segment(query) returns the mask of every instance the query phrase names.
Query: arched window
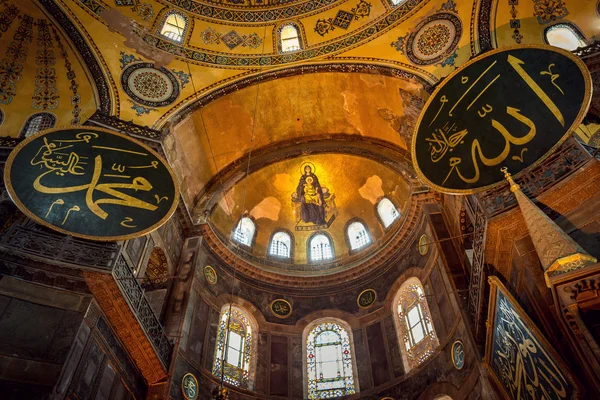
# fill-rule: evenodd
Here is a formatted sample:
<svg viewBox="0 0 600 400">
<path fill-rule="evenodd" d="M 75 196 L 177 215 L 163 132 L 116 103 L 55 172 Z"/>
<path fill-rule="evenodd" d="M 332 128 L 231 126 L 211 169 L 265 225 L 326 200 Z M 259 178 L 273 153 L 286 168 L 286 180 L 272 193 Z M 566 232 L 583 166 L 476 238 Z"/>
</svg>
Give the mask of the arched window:
<svg viewBox="0 0 600 400">
<path fill-rule="evenodd" d="M 335 398 L 356 393 L 355 389 L 351 342 L 348 331 L 339 323 L 335 321 L 326 321 L 315 326 L 311 329 L 306 338 L 307 393 L 309 399 L 320 399 Z"/>
<path fill-rule="evenodd" d="M 393 203 L 387 198 L 381 199 L 377 205 L 377 212 L 381 221 L 385 228 L 388 228 L 394 221 L 400 217 L 400 214 Z"/>
<path fill-rule="evenodd" d="M 415 278 L 411 278 L 402 285 L 396 298 L 397 316 L 397 323 L 401 334 L 401 338 L 404 343 L 403 349 L 406 372 L 424 362 L 434 351 L 440 345 L 433 326 L 430 312 L 421 282 Z"/>
<path fill-rule="evenodd" d="M 584 36 L 580 33 L 578 29 L 567 23 L 561 23 L 559 24 L 553 25 L 545 29 L 544 34 L 544 38 L 547 43 L 553 46 L 561 48 L 569 51 L 573 51 L 580 47 L 584 47 L 586 45 Z"/>
<path fill-rule="evenodd" d="M 292 244 L 292 240 L 291 235 L 283 231 L 279 231 L 274 233 L 271 240 L 269 250 L 269 255 L 279 258 L 290 259 L 291 257 Z"/>
<path fill-rule="evenodd" d="M 371 239 L 369 234 L 364 224 L 358 221 L 353 221 L 355 222 L 350 223 L 347 229 L 348 240 L 350 244 L 350 250 L 357 250 L 366 246 L 371 243 Z"/>
<path fill-rule="evenodd" d="M 407 1 L 405 0 L 390 0 L 392 4 L 393 5 L 395 6 L 403 4 L 403 3 Z"/>
<path fill-rule="evenodd" d="M 299 29 L 297 25 L 292 23 L 288 23 L 283 25 L 279 28 L 280 44 L 280 52 L 291 52 L 296 51 L 301 49 L 301 41 L 300 36 Z"/>
<path fill-rule="evenodd" d="M 241 244 L 247 246 L 251 248 L 256 228 L 254 223 L 251 218 L 246 217 L 242 217 L 238 223 L 233 233 L 233 239 L 237 242 Z"/>
<path fill-rule="evenodd" d="M 168 39 L 178 43 L 182 42 L 185 35 L 186 30 L 187 26 L 187 17 L 179 12 L 173 11 L 169 11 L 166 15 L 163 20 L 160 30 L 160 35 Z"/>
<path fill-rule="evenodd" d="M 43 112 L 31 115 L 25 123 L 21 131 L 21 137 L 28 137 L 36 133 L 45 129 L 49 129 L 54 127 L 56 123 L 56 117 L 52 114 Z"/>
<path fill-rule="evenodd" d="M 309 257 L 310 261 L 319 261 L 330 260 L 334 258 L 334 254 L 330 238 L 324 233 L 320 233 L 311 237 L 309 241 Z"/>
<path fill-rule="evenodd" d="M 213 365 L 213 374 L 218 378 L 223 377 L 224 381 L 233 385 L 243 388 L 251 389 L 251 383 L 250 374 L 254 356 L 254 343 L 257 332 L 253 332 L 253 325 L 250 320 L 248 315 L 242 310 L 233 306 L 225 305 L 220 316 Z"/>
</svg>

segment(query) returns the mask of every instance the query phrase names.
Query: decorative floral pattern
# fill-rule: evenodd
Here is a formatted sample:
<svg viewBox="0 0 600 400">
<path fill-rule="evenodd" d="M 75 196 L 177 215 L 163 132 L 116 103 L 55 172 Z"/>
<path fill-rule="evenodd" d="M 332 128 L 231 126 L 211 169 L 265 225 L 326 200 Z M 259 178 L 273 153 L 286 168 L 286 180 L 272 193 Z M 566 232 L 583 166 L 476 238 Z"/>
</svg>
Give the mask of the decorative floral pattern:
<svg viewBox="0 0 600 400">
<path fill-rule="evenodd" d="M 462 24 L 459 17 L 452 13 L 446 12 L 440 12 L 430 16 L 419 23 L 415 29 L 411 32 L 391 43 L 391 46 L 403 54 L 413 63 L 419 65 L 430 65 L 439 63 L 443 66 L 448 65 L 453 65 L 456 57 L 456 49 L 462 33 Z"/>
<path fill-rule="evenodd" d="M 322 19 L 317 20 L 314 30 L 317 33 L 322 36 L 332 31 L 337 27 L 344 29 L 347 29 L 353 20 L 357 20 L 360 18 L 369 17 L 372 5 L 364 0 L 360 0 L 358 4 L 348 12 L 340 9 L 334 18 Z"/>
<path fill-rule="evenodd" d="M 81 109 L 80 106 L 81 98 L 78 92 L 79 85 L 75 81 L 76 75 L 69 60 L 68 55 L 57 31 L 52 26 L 52 31 L 59 50 L 61 56 L 64 61 L 65 68 L 67 72 L 66 76 L 70 83 L 69 89 L 70 89 L 72 93 L 71 100 L 71 104 L 73 107 L 71 125 L 79 125 L 81 121 L 80 118 Z"/>
<path fill-rule="evenodd" d="M 347 331 L 339 324 L 335 322 L 325 322 L 318 325 L 311 330 L 306 339 L 307 357 L 308 391 L 308 399 L 320 399 L 335 398 L 355 393 L 351 349 L 350 341 Z M 319 358 L 321 353 L 318 349 L 324 345 L 335 346 L 339 351 L 338 367 L 337 376 L 333 378 L 324 377 L 322 371 L 319 373 Z M 328 341 L 325 345 L 319 337 L 326 334 L 330 332 L 334 334 L 329 336 L 338 337 L 335 342 Z"/>
<path fill-rule="evenodd" d="M 149 114 L 153 111 L 159 111 L 155 109 L 142 106 L 128 99 L 132 104 L 131 110 L 132 109 L 135 111 L 137 116 L 141 116 L 145 114 Z"/>
<path fill-rule="evenodd" d="M 262 43 L 262 39 L 256 33 L 252 33 L 249 35 L 239 35 L 236 31 L 232 30 L 226 34 L 222 35 L 210 27 L 207 28 L 200 34 L 205 44 L 219 44 L 222 42 L 231 50 L 240 45 L 243 47 L 258 48 Z"/>
<path fill-rule="evenodd" d="M 539 24 L 546 24 L 566 17 L 569 13 L 563 0 L 534 0 L 534 14 Z"/>
<path fill-rule="evenodd" d="M 16 84 L 20 79 L 28 53 L 28 45 L 32 42 L 33 34 L 33 18 L 27 15 L 21 16 L 21 21 L 13 36 L 13 39 L 8 46 L 5 57 L 0 62 L 0 103 L 5 104 L 10 104 L 17 91 Z"/>
<path fill-rule="evenodd" d="M 508 0 L 510 7 L 511 5 L 510 13 L 512 18 L 510 20 L 510 26 L 512 30 L 513 28 L 513 33 L 512 37 L 518 45 L 522 42 L 523 37 L 520 33 L 520 20 L 518 17 L 518 11 L 516 7 L 519 4 L 517 0 Z"/>
<path fill-rule="evenodd" d="M 123 71 L 121 78 L 121 84 L 123 89 L 135 102 L 148 107 L 161 107 L 166 106 L 172 103 L 178 98 L 180 91 L 180 86 L 177 77 L 170 71 L 163 67 L 159 69 L 155 68 L 152 63 L 138 62 L 127 66 Z"/>
<path fill-rule="evenodd" d="M 0 37 L 8 30 L 14 20 L 19 14 L 19 10 L 12 4 L 8 4 L 5 9 L 0 12 Z"/>
<path fill-rule="evenodd" d="M 56 71 L 54 67 L 56 63 L 56 58 L 53 51 L 53 46 L 49 26 L 47 21 L 43 19 L 39 19 L 36 24 L 38 30 L 36 64 L 37 65 L 35 82 L 36 88 L 33 95 L 31 108 L 35 109 L 44 110 L 57 108 L 59 103 L 59 94 L 56 85 Z"/>
<path fill-rule="evenodd" d="M 135 12 L 144 20 L 151 18 L 154 14 L 154 12 L 151 4 L 145 3 L 140 4 L 140 0 L 115 0 L 115 6 L 126 6 L 131 7 L 131 11 Z"/>
<path fill-rule="evenodd" d="M 141 62 L 142 60 L 136 57 L 132 54 L 126 54 L 125 52 L 121 51 L 120 53 L 121 57 L 119 61 L 120 61 L 121 65 L 121 69 L 125 69 L 124 68 L 131 63 L 136 62 Z"/>
</svg>

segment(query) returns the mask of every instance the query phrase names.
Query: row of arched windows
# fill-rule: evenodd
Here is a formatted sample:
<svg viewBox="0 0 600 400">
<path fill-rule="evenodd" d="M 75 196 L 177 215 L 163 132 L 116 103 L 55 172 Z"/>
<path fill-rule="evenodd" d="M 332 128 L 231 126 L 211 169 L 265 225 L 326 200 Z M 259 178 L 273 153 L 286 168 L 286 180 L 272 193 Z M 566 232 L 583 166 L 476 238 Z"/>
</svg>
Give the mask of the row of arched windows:
<svg viewBox="0 0 600 400">
<path fill-rule="evenodd" d="M 329 235 L 323 232 L 320 232 L 310 236 L 307 248 L 308 254 L 308 259 L 312 262 L 317 262 L 333 260 L 335 256 L 332 240 Z M 272 236 L 267 250 L 270 257 L 286 260 L 292 259 L 293 255 L 293 237 L 287 230 L 278 230 Z M 355 220 L 347 225 L 346 232 L 347 238 L 351 252 L 359 250 L 368 246 L 373 242 L 366 226 L 362 221 Z M 248 247 L 252 247 L 254 238 L 256 234 L 256 226 L 253 220 L 248 217 L 242 217 L 239 221 L 232 233 L 232 239 L 236 242 Z M 376 209 L 383 226 L 387 228 L 400 217 L 400 213 L 392 202 L 387 198 L 383 198 L 378 203 Z"/>
<path fill-rule="evenodd" d="M 303 332 L 304 346 L 304 369 L 306 394 L 309 399 L 320 399 L 335 398 L 356 393 L 356 368 L 352 332 L 348 324 L 342 320 L 331 318 L 323 318 L 308 325 Z M 243 388 L 252 389 L 253 376 L 256 360 L 258 329 L 257 324 L 249 313 L 236 305 L 228 304 L 223 307 L 220 317 L 213 363 L 213 374 L 228 383 Z M 430 312 L 421 282 L 416 278 L 410 278 L 400 287 L 394 302 L 395 323 L 402 350 L 406 373 L 426 361 L 439 345 Z"/>
<path fill-rule="evenodd" d="M 53 128 L 56 124 L 56 116 L 50 113 L 44 112 L 33 114 L 26 120 L 23 126 L 20 133 L 20 137 L 28 137 L 37 133 L 43 130 Z"/>
</svg>

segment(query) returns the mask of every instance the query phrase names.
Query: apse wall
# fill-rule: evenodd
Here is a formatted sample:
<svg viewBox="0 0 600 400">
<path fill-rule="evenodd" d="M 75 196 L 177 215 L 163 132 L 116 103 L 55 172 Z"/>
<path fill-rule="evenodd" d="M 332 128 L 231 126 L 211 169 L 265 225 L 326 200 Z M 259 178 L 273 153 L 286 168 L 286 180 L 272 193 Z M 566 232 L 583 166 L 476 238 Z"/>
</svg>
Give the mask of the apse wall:
<svg viewBox="0 0 600 400">
<path fill-rule="evenodd" d="M 423 236 L 432 242 L 445 229 L 440 204 L 429 204 L 411 233 L 411 238 L 405 249 L 390 257 L 390 266 L 383 271 L 373 270 L 364 278 L 359 280 L 348 278 L 346 283 L 328 287 L 287 287 L 260 282 L 260 278 L 236 274 L 236 283 L 233 289 L 233 304 L 246 312 L 258 326 L 255 365 L 250 368 L 253 384 L 251 390 L 242 390 L 230 385 L 234 399 L 275 398 L 306 399 L 305 350 L 306 327 L 316 320 L 331 318 L 350 327 L 357 382 L 360 392 L 348 398 L 377 399 L 387 396 L 396 399 L 431 399 L 443 393 L 457 399 L 481 397 L 482 387 L 478 357 L 460 307 L 464 300 L 458 296 L 455 284 L 448 272 L 448 262 L 456 263 L 453 268 L 464 268 L 455 250 L 444 255 L 439 244 L 433 243 L 426 247 L 419 247 L 419 239 Z M 192 259 L 189 299 L 186 309 L 181 310 L 181 340 L 175 357 L 170 396 L 175 399 L 182 398 L 180 384 L 183 374 L 190 372 L 199 379 L 199 398 L 210 398 L 212 391 L 221 382 L 212 374 L 220 312 L 231 300 L 233 278 L 231 269 L 224 265 L 220 258 L 198 238 L 192 238 L 185 244 L 189 254 L 197 253 Z M 431 347 L 431 355 L 420 365 L 408 370 L 402 335 L 398 333 L 396 319 L 398 292 L 404 282 L 412 282 L 416 277 L 422 284 L 440 346 Z M 464 344 L 465 363 L 461 370 L 453 364 L 452 347 L 458 339 Z M 283 318 L 270 310 L 275 299 L 285 299 L 292 307 L 291 315 Z M 373 289 L 378 297 L 372 306 L 362 309 L 356 298 L 366 289 Z M 216 274 L 204 273 L 208 265 Z"/>
</svg>

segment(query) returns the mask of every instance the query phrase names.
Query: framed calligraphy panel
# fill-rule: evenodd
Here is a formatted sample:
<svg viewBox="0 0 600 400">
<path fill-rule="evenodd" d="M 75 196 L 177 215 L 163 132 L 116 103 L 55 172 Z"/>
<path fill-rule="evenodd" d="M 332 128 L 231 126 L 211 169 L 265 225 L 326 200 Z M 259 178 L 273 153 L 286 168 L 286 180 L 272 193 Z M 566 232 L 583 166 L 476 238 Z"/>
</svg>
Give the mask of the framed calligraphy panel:
<svg viewBox="0 0 600 400">
<path fill-rule="evenodd" d="M 537 165 L 554 151 L 582 121 L 590 105 L 592 89 L 590 74 L 584 63 L 570 52 L 546 45 L 524 45 L 493 50 L 470 61 L 447 77 L 431 96 L 419 117 L 412 141 L 413 163 L 420 178 L 438 191 L 450 193 L 474 193 L 487 190 L 505 180 L 499 168 L 506 167 L 514 175 Z"/>
<path fill-rule="evenodd" d="M 283 299 L 275 299 L 270 305 L 270 309 L 273 315 L 277 316 L 276 317 L 284 319 L 289 317 L 292 312 L 292 306 L 287 300 Z"/>
<path fill-rule="evenodd" d="M 161 226 L 171 217 L 178 203 L 179 191 L 172 171 L 157 153 L 147 146 L 125 135 L 105 129 L 84 126 L 45 131 L 27 138 L 10 153 L 5 168 L 5 180 L 8 193 L 21 211 L 36 222 L 59 232 L 91 240 L 108 241 L 126 240 L 145 235 Z"/>
<path fill-rule="evenodd" d="M 357 305 L 361 308 L 368 308 L 374 304 L 376 302 L 377 298 L 377 293 L 372 289 L 366 289 L 361 292 L 357 297 Z"/>
<path fill-rule="evenodd" d="M 484 365 L 497 385 L 504 393 L 505 397 L 513 400 L 546 399 L 551 400 L 580 398 L 581 393 L 578 385 L 559 356 L 498 278 L 490 276 L 489 281 L 491 287 L 487 327 L 486 347 Z"/>
</svg>

